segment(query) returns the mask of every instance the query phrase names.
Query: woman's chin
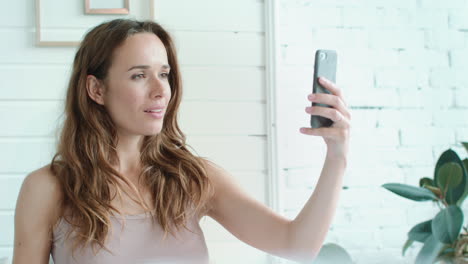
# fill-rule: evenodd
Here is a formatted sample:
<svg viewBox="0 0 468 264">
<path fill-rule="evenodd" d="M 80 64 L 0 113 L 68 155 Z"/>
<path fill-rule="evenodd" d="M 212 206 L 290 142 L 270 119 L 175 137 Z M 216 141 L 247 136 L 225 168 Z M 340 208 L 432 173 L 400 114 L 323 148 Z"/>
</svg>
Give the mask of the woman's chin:
<svg viewBox="0 0 468 264">
<path fill-rule="evenodd" d="M 150 131 L 147 131 L 143 134 L 146 136 L 153 136 L 157 135 L 161 133 L 161 128 L 157 128 L 159 129 L 154 129 Z"/>
</svg>

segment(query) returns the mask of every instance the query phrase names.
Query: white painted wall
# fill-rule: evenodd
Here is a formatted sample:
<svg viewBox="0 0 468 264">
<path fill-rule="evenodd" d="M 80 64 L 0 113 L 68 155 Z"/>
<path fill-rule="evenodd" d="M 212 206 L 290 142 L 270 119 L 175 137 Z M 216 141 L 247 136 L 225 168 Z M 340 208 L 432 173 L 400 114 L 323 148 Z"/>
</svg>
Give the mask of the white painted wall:
<svg viewBox="0 0 468 264">
<path fill-rule="evenodd" d="M 260 0 L 222 1 L 155 0 L 155 12 L 157 20 L 173 34 L 178 50 L 185 90 L 180 112 L 180 126 L 187 134 L 189 143 L 201 156 L 208 156 L 231 173 L 251 196 L 266 204 L 267 148 L 266 120 L 264 3 Z M 14 210 L 19 189 L 23 179 L 30 172 L 50 162 L 54 149 L 56 128 L 63 105 L 65 91 L 76 47 L 35 47 L 35 2 L 30 0 L 1 1 L 0 30 L 2 40 L 0 46 L 0 257 L 11 257 L 13 252 L 14 226 Z M 208 216 L 201 221 L 213 263 L 267 263 L 267 254 L 240 241 Z"/>
<path fill-rule="evenodd" d="M 339 55 L 337 80 L 353 113 L 350 157 L 340 204 L 326 242 L 335 242 L 346 248 L 357 263 L 412 263 L 419 246 L 415 244 L 404 259 L 400 253 L 408 230 L 414 225 L 434 216 L 438 209 L 430 204 L 412 202 L 396 196 L 380 187 L 385 182 L 400 182 L 416 185 L 421 176 L 431 177 L 436 160 L 442 151 L 452 147 L 463 158 L 466 154 L 458 142 L 468 139 L 467 105 L 467 39 L 468 25 L 466 0 L 443 2 L 433 0 L 403 1 L 278 0 L 279 25 L 278 30 L 279 60 L 277 65 L 279 148 L 284 210 L 278 213 L 294 218 L 312 193 L 322 167 L 325 153 L 325 145 L 322 139 L 304 136 L 298 132 L 299 127 L 308 125 L 309 117 L 303 110 L 308 104 L 306 97 L 311 91 L 314 51 L 319 48 L 337 49 Z M 189 142 L 200 155 L 209 156 L 233 174 L 246 191 L 260 201 L 267 202 L 267 128 L 264 2 L 259 0 L 222 1 L 156 0 L 156 16 L 174 35 L 178 48 L 185 88 L 181 112 L 181 127 L 187 132 Z M 50 162 L 54 144 L 54 133 L 75 48 L 35 47 L 34 3 L 30 0 L 0 1 L 2 5 L 0 20 L 0 125 L 0 257 L 12 255 L 14 207 L 21 182 L 27 173 Z M 241 242 L 210 218 L 205 218 L 202 223 L 212 259 L 218 263 L 268 263 L 266 254 Z"/>
<path fill-rule="evenodd" d="M 468 155 L 459 142 L 468 140 L 468 74 L 468 45 L 468 2 L 464 0 L 445 1 L 427 0 L 394 0 L 390 1 L 358 0 L 349 1 L 329 0 L 279 0 L 279 26 L 278 31 L 280 50 L 278 68 L 278 112 L 283 114 L 278 119 L 279 150 L 284 188 L 285 213 L 291 218 L 295 217 L 312 193 L 321 171 L 327 147 L 321 138 L 306 136 L 299 133 L 299 127 L 309 125 L 310 116 L 303 111 L 308 105 L 307 96 L 312 90 L 314 55 L 316 49 L 336 49 L 338 54 L 337 83 L 343 91 L 352 114 L 350 153 L 344 184 L 347 188 L 342 191 L 338 209 L 325 242 L 337 243 L 346 249 L 357 264 L 371 263 L 375 264 L 414 263 L 415 257 L 421 247 L 421 243 L 414 244 L 405 257 L 401 257 L 401 250 L 407 238 L 407 232 L 416 224 L 432 218 L 440 209 L 430 203 L 418 203 L 399 197 L 380 186 L 386 182 L 396 182 L 417 185 L 420 177 L 432 177 L 436 161 L 442 152 L 450 148 L 456 151 L 462 159 Z M 465 204 L 464 213 L 468 212 Z"/>
</svg>

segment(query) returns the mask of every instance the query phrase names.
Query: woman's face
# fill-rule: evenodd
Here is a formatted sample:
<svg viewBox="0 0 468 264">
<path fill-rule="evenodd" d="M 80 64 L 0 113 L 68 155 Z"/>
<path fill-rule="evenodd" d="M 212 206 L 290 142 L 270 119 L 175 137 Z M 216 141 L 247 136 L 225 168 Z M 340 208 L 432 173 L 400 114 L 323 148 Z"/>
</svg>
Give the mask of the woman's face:
<svg viewBox="0 0 468 264">
<path fill-rule="evenodd" d="M 162 128 L 164 115 L 169 101 L 171 97 L 171 92 L 168 77 L 170 71 L 165 46 L 155 34 L 146 32 L 135 34 L 127 38 L 124 43 L 115 50 L 113 54 L 113 60 L 107 76 L 105 91 L 103 96 L 104 104 L 116 126 L 120 135 L 154 135 L 159 133 Z M 152 113 L 147 111 L 153 108 L 162 108 L 161 113 Z"/>
</svg>

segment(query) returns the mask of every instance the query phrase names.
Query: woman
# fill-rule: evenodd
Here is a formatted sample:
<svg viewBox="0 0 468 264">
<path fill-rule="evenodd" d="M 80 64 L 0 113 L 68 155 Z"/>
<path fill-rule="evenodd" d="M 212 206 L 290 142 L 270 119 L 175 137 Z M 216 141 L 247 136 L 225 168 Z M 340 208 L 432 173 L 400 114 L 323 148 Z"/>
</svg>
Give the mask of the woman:
<svg viewBox="0 0 468 264">
<path fill-rule="evenodd" d="M 178 126 L 177 116 L 182 94 L 181 78 L 174 46 L 169 34 L 156 22 L 116 19 L 97 26 L 87 33 L 76 54 L 65 103 L 65 120 L 56 153 L 51 163 L 29 174 L 21 186 L 15 213 L 15 235 L 13 263 L 48 263 L 50 252 L 56 264 L 69 263 L 208 263 L 209 257 L 203 234 L 198 223 L 202 216 L 210 216 L 245 243 L 271 254 L 294 260 L 305 261 L 312 260 L 320 249 L 334 213 L 344 172 L 348 146 L 349 114 L 340 91 L 333 83 L 320 81 L 333 93 L 318 95 L 316 102 L 329 104 L 335 108 L 316 107 L 309 113 L 325 116 L 335 121 L 332 128 L 304 129 L 305 134 L 323 136 L 328 147 L 327 158 L 316 190 L 296 219 L 292 221 L 277 214 L 242 191 L 226 171 L 204 158 L 193 155 L 187 148 L 185 136 Z"/>
</svg>

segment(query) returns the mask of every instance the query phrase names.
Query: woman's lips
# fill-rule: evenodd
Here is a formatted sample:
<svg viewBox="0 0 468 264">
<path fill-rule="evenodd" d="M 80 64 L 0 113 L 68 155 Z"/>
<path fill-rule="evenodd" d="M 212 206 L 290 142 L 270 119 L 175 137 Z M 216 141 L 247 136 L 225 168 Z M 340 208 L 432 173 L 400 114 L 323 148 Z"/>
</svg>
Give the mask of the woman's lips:
<svg viewBox="0 0 468 264">
<path fill-rule="evenodd" d="M 145 113 L 150 115 L 150 116 L 154 118 L 159 119 L 163 118 L 164 114 L 165 111 L 163 110 L 159 112 L 153 112 L 145 111 Z"/>
</svg>

